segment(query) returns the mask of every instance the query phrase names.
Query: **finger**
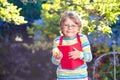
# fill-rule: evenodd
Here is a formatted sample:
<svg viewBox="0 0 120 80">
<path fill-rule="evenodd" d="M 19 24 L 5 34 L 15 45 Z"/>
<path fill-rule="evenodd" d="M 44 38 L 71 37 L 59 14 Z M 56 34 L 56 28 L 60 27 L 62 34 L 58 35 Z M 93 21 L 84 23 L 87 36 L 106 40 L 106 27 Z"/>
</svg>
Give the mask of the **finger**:
<svg viewBox="0 0 120 80">
<path fill-rule="evenodd" d="M 74 59 L 72 60 L 77 59 L 73 56 L 70 56 L 69 59 Z"/>
<path fill-rule="evenodd" d="M 74 55 L 73 52 L 69 52 L 69 56 L 73 56 Z"/>
<path fill-rule="evenodd" d="M 70 52 L 72 53 L 69 53 L 69 59 L 74 59 L 74 53 Z"/>
<path fill-rule="evenodd" d="M 69 59 L 73 59 L 73 56 L 69 56 Z"/>
<path fill-rule="evenodd" d="M 76 51 L 77 51 L 79 50 L 74 47 L 72 48 Z"/>
</svg>

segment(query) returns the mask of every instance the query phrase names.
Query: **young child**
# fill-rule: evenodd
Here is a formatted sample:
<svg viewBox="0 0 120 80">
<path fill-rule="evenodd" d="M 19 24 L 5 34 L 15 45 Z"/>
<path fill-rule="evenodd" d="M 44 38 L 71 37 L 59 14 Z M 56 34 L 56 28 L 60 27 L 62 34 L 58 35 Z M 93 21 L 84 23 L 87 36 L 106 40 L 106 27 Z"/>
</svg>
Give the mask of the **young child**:
<svg viewBox="0 0 120 80">
<path fill-rule="evenodd" d="M 86 62 L 90 62 L 92 59 L 92 55 L 90 47 L 90 44 L 87 38 L 84 34 L 80 34 L 80 31 L 82 27 L 81 17 L 80 19 L 79 15 L 72 11 L 67 11 L 65 12 L 64 12 L 61 18 L 60 22 L 60 26 L 61 32 L 63 36 L 59 36 L 55 39 L 54 40 L 52 54 L 53 52 L 52 57 L 52 63 L 56 65 L 58 65 L 56 73 L 57 73 L 57 80 L 88 80 L 88 77 L 87 66 Z M 68 54 L 68 58 L 72 60 L 80 59 L 82 63 L 76 67 L 72 69 L 63 68 L 62 66 L 62 62 L 63 63 L 68 61 L 64 59 L 63 60 L 64 54 Z M 67 53 L 67 52 L 63 54 L 62 50 L 58 49 L 59 45 L 65 46 L 69 46 L 73 45 L 77 43 L 78 43 L 80 42 L 79 46 L 81 46 L 82 50 L 78 50 L 77 48 L 73 46 L 73 51 L 71 51 Z M 67 49 L 68 48 L 63 48 L 63 50 Z"/>
</svg>

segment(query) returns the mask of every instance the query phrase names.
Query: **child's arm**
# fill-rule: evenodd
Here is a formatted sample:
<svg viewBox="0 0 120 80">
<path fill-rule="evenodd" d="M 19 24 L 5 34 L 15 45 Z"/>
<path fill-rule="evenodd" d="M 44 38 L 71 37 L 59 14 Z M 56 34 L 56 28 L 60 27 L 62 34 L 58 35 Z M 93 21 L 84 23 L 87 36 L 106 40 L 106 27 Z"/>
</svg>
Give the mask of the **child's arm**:
<svg viewBox="0 0 120 80">
<path fill-rule="evenodd" d="M 84 35 L 83 34 L 81 39 L 82 45 L 82 50 L 84 51 L 80 51 L 73 47 L 74 51 L 70 52 L 69 53 L 69 58 L 71 59 L 75 59 L 79 58 L 85 61 L 86 62 L 90 62 L 92 59 L 92 55 L 90 47 L 90 44 L 86 36 Z"/>
<path fill-rule="evenodd" d="M 90 62 L 92 59 L 92 55 L 89 41 L 88 40 L 87 36 L 83 35 L 83 37 L 81 39 L 83 52 L 80 52 L 80 58 L 86 62 Z"/>
<path fill-rule="evenodd" d="M 58 48 L 53 48 L 52 53 L 52 63 L 56 65 L 59 65 L 60 63 L 60 61 L 63 56 L 61 52 L 60 52 Z"/>
<path fill-rule="evenodd" d="M 56 41 L 56 38 L 53 43 L 52 56 L 52 63 L 56 65 L 59 65 L 60 63 L 60 61 L 63 55 L 62 54 L 57 47 L 58 45 L 58 44 L 57 40 L 60 40 L 58 38 Z"/>
</svg>

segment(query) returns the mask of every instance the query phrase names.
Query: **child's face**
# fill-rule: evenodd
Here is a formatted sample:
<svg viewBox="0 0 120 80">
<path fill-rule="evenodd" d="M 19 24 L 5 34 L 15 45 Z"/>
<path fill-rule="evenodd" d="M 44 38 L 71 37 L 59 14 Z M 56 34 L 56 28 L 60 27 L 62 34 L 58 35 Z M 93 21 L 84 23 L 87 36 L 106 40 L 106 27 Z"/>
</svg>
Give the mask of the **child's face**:
<svg viewBox="0 0 120 80">
<path fill-rule="evenodd" d="M 64 23 L 61 27 L 61 30 L 66 38 L 74 38 L 72 37 L 76 36 L 76 34 L 80 31 L 80 27 L 78 27 L 78 25 L 73 22 L 70 18 L 66 18 L 65 22 Z"/>
</svg>

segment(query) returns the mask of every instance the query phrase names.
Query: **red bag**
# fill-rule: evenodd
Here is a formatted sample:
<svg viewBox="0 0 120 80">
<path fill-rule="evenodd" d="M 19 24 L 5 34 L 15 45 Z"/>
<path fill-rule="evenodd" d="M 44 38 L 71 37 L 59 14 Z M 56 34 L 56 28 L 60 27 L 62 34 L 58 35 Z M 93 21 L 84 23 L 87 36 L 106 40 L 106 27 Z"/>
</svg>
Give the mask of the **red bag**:
<svg viewBox="0 0 120 80">
<path fill-rule="evenodd" d="M 79 50 L 80 51 L 82 51 L 81 41 L 80 40 L 79 35 L 77 35 L 78 43 L 67 46 L 66 44 L 66 46 L 62 45 L 62 41 L 63 37 L 64 36 L 60 37 L 60 42 L 58 47 L 61 52 L 62 52 L 63 56 L 63 58 L 61 60 L 61 64 L 62 68 L 67 69 L 74 69 L 84 64 L 84 61 L 79 58 L 75 59 L 76 60 L 70 59 L 69 58 L 68 53 L 72 51 L 74 51 L 73 47 Z"/>
</svg>

